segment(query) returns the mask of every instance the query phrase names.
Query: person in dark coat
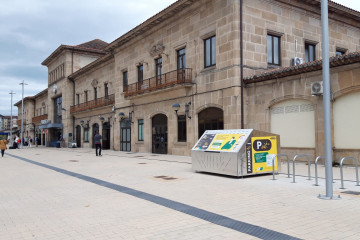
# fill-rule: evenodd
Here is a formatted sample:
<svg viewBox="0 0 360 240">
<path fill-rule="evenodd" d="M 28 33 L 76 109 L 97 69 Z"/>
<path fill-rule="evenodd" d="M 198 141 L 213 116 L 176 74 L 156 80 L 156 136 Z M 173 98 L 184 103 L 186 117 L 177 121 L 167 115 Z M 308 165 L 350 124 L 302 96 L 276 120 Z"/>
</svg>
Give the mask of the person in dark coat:
<svg viewBox="0 0 360 240">
<path fill-rule="evenodd" d="M 101 136 L 97 131 L 94 137 L 94 141 L 96 149 L 96 156 L 102 156 L 101 153 L 101 147 L 102 149 L 101 143 L 102 136 L 101 138 Z"/>
</svg>

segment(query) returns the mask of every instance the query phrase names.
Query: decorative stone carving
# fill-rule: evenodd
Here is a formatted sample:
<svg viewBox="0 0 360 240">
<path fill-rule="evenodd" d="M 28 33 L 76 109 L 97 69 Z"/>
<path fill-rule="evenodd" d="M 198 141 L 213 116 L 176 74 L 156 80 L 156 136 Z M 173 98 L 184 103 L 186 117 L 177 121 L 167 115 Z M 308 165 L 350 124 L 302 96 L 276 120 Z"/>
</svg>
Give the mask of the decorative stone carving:
<svg viewBox="0 0 360 240">
<path fill-rule="evenodd" d="M 94 88 L 97 87 L 98 83 L 98 80 L 96 79 L 94 79 L 91 84 L 93 88 L 94 86 Z"/>
<path fill-rule="evenodd" d="M 150 48 L 149 52 L 152 57 L 154 57 L 158 55 L 160 55 L 164 52 L 165 48 L 165 46 L 160 42 L 154 45 Z"/>
</svg>

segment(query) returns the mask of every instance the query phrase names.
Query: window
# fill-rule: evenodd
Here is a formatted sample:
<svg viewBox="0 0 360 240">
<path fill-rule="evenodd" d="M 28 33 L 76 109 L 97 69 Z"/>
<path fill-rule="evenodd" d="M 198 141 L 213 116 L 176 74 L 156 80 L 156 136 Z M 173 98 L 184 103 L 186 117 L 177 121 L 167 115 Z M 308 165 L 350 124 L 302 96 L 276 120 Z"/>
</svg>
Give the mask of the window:
<svg viewBox="0 0 360 240">
<path fill-rule="evenodd" d="M 80 104 L 80 95 L 78 94 L 76 94 L 76 100 L 77 104 Z"/>
<path fill-rule="evenodd" d="M 178 142 L 186 142 L 187 137 L 186 130 L 186 116 L 184 115 L 179 115 L 178 118 Z"/>
<path fill-rule="evenodd" d="M 315 60 L 315 44 L 305 43 L 305 60 L 306 62 L 310 62 Z"/>
<path fill-rule="evenodd" d="M 144 121 L 143 119 L 139 119 L 138 122 L 138 141 L 144 141 Z"/>
<path fill-rule="evenodd" d="M 98 88 L 94 87 L 94 100 L 98 99 L 97 98 L 97 89 Z"/>
<path fill-rule="evenodd" d="M 336 50 L 336 56 L 338 56 L 346 54 L 347 50 L 346 49 L 342 49 L 338 48 Z"/>
<path fill-rule="evenodd" d="M 281 54 L 280 45 L 280 37 L 278 36 L 272 35 L 268 35 L 267 38 L 267 51 L 268 61 L 267 59 L 268 64 L 273 65 L 279 65 L 281 64 L 280 59 Z"/>
<path fill-rule="evenodd" d="M 84 142 L 89 142 L 89 128 L 84 128 Z"/>
<path fill-rule="evenodd" d="M 177 53 L 177 69 L 182 69 L 186 68 L 186 60 L 185 56 L 186 56 L 185 48 L 178 50 Z"/>
<path fill-rule="evenodd" d="M 88 102 L 88 91 L 84 91 L 84 99 L 85 97 L 84 101 L 87 102 Z"/>
<path fill-rule="evenodd" d="M 162 72 L 162 58 L 157 58 L 155 61 L 155 68 L 156 76 L 157 78 L 161 78 Z"/>
<path fill-rule="evenodd" d="M 142 82 L 143 80 L 143 65 L 139 65 L 137 68 L 138 72 L 138 82 Z"/>
<path fill-rule="evenodd" d="M 62 97 L 57 97 L 59 98 L 54 99 L 54 123 L 62 123 Z"/>
<path fill-rule="evenodd" d="M 216 36 L 214 36 L 204 40 L 204 56 L 205 68 L 210 67 L 216 65 Z"/>
<path fill-rule="evenodd" d="M 128 84 L 128 73 L 129 72 L 125 71 L 123 73 L 123 92 L 125 92 L 127 88 Z"/>
<path fill-rule="evenodd" d="M 105 93 L 104 91 L 105 97 L 108 97 L 109 93 L 108 92 L 108 83 L 105 83 L 104 85 L 104 89 Z"/>
</svg>

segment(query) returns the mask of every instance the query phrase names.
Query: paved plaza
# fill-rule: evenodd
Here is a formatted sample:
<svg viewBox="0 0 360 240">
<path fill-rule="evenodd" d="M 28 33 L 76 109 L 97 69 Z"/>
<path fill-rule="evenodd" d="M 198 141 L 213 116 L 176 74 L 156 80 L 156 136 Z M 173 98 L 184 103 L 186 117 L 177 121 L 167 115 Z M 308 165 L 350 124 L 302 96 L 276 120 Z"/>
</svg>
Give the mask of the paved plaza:
<svg viewBox="0 0 360 240">
<path fill-rule="evenodd" d="M 167 239 L 297 239 L 360 239 L 360 194 L 360 186 L 356 186 L 355 168 L 349 167 L 344 169 L 345 189 L 340 189 L 340 168 L 334 168 L 334 195 L 341 195 L 341 200 L 323 200 L 318 198 L 318 194 L 325 194 L 324 165 L 319 166 L 319 186 L 314 186 L 314 178 L 308 180 L 306 164 L 296 163 L 296 183 L 292 183 L 292 176 L 288 179 L 286 163 L 282 164 L 281 172 L 274 181 L 271 175 L 266 175 L 238 178 L 212 174 L 196 173 L 191 170 L 191 157 L 142 153 L 128 153 L 108 150 L 103 152 L 103 157 L 96 157 L 94 151 L 89 149 L 51 148 L 34 147 L 18 150 L 7 150 L 4 157 L 0 159 L 0 240 L 45 239 L 57 240 L 64 239 Z M 311 164 L 311 175 L 314 176 L 314 166 Z"/>
</svg>

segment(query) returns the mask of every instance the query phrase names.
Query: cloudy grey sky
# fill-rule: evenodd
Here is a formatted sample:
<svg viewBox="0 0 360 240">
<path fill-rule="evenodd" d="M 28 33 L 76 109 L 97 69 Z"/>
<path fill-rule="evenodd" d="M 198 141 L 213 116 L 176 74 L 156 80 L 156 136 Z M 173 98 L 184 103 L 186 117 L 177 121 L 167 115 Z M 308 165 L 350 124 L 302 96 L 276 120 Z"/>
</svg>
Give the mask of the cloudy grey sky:
<svg viewBox="0 0 360 240">
<path fill-rule="evenodd" d="M 64 0 L 60 1 L 38 0 L 0 0 L 0 115 L 10 115 L 11 98 L 9 93 L 12 89 L 16 93 L 13 97 L 13 104 L 21 99 L 22 92 L 20 83 L 23 79 L 27 84 L 24 91 L 24 96 L 33 96 L 47 87 L 47 68 L 41 64 L 54 50 L 62 44 L 69 45 L 77 45 L 97 38 L 109 43 L 174 2 L 175 0 L 101 0 Z M 360 0 L 336 0 L 335 2 L 360 11 Z M 17 115 L 17 108 L 13 106 L 13 115 Z"/>
</svg>

